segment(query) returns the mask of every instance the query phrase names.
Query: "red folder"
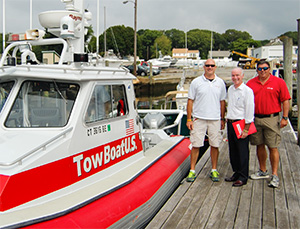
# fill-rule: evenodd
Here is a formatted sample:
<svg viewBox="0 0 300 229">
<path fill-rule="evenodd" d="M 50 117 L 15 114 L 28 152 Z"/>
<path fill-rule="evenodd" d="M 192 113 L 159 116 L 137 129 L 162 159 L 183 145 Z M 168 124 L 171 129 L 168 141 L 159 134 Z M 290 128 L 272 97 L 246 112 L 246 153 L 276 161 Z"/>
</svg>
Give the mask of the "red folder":
<svg viewBox="0 0 300 229">
<path fill-rule="evenodd" d="M 241 138 L 242 131 L 244 130 L 245 124 L 245 119 L 243 119 L 232 123 L 234 129 L 237 137 L 238 139 Z M 248 133 L 248 135 L 252 134 L 256 132 L 257 132 L 256 128 L 254 124 L 254 123 L 253 121 L 250 125 Z"/>
</svg>

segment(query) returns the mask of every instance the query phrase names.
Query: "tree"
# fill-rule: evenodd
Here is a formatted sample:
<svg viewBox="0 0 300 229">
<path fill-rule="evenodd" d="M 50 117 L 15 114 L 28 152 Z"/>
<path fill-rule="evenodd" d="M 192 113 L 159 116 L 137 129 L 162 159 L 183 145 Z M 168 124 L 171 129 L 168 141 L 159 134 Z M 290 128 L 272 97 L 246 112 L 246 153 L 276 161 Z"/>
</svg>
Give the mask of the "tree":
<svg viewBox="0 0 300 229">
<path fill-rule="evenodd" d="M 200 51 L 200 55 L 202 59 L 206 59 L 208 54 L 209 49 L 210 51 L 211 37 L 211 31 L 207 30 L 194 29 L 187 32 L 187 41 L 188 49 L 191 50 L 198 50 Z"/>
<path fill-rule="evenodd" d="M 152 50 L 156 48 L 156 43 L 157 45 L 157 47 L 160 52 L 161 50 L 162 55 L 171 55 L 172 43 L 172 41 L 165 35 L 161 35 L 161 36 L 155 39 L 154 44 L 152 47 Z"/>
<path fill-rule="evenodd" d="M 297 31 L 291 32 L 293 31 L 288 31 L 290 32 L 287 32 L 279 36 L 280 37 L 286 36 L 292 38 L 293 40 L 293 45 L 298 45 L 298 33 Z"/>
<path fill-rule="evenodd" d="M 148 29 L 146 30 L 139 30 L 138 33 L 140 36 L 139 44 L 141 44 L 138 47 L 140 57 L 145 59 L 148 60 L 148 59 L 156 57 L 156 49 L 155 40 L 159 37 L 163 35 L 163 31 L 152 30 L 148 30 Z"/>
<path fill-rule="evenodd" d="M 172 44 L 172 48 L 185 48 L 185 34 L 184 32 L 177 29 L 170 29 L 172 30 L 167 30 L 165 31 L 165 35 L 171 40 Z"/>
<path fill-rule="evenodd" d="M 228 45 L 227 41 L 223 35 L 219 33 L 215 32 L 213 32 L 213 45 L 212 49 L 215 50 L 228 50 Z"/>
<path fill-rule="evenodd" d="M 260 41 L 256 41 L 252 39 L 244 40 L 240 38 L 235 41 L 233 41 L 230 45 L 230 50 L 232 51 L 236 51 L 245 54 L 247 53 L 247 49 L 250 47 L 259 47 L 261 46 L 261 42 Z M 239 56 L 234 56 L 233 59 L 238 60 L 239 58 Z"/>
<path fill-rule="evenodd" d="M 85 44 L 88 48 L 88 51 L 91 52 L 96 52 L 96 37 L 92 34 L 94 34 L 94 32 L 91 24 L 88 28 L 87 34 L 86 34 L 84 38 L 85 42 Z"/>
<path fill-rule="evenodd" d="M 130 27 L 126 27 L 123 25 L 121 26 L 113 26 L 107 29 L 106 32 L 106 52 L 109 48 L 110 49 L 114 50 L 114 53 L 118 54 L 118 51 L 121 56 L 125 56 L 131 54 L 133 55 L 134 45 L 134 30 Z M 99 46 L 101 51 L 100 52 L 103 56 L 105 52 L 104 47 L 104 33 L 100 35 L 99 40 Z"/>
<path fill-rule="evenodd" d="M 235 30 L 236 29 L 229 29 L 228 31 L 227 29 L 223 35 L 226 40 L 227 41 L 229 45 L 233 42 L 239 39 L 247 40 L 252 39 L 252 37 L 248 32 Z"/>
</svg>

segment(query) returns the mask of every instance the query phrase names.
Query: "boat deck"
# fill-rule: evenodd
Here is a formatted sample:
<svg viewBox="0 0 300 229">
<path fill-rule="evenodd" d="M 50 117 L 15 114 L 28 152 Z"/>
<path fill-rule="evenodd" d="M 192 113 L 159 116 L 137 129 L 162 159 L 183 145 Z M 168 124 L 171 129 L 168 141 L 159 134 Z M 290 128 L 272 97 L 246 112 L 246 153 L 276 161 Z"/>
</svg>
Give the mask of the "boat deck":
<svg viewBox="0 0 300 229">
<path fill-rule="evenodd" d="M 197 165 L 196 170 L 198 177 L 193 183 L 183 182 L 172 196 L 148 225 L 147 228 L 255 228 L 300 228 L 300 166 L 300 150 L 294 133 L 289 126 L 282 129 L 282 141 L 279 150 L 280 154 L 279 177 L 281 186 L 277 189 L 267 187 L 267 180 L 253 180 L 249 179 L 247 185 L 240 187 L 232 187 L 231 183 L 224 181 L 224 178 L 232 175 L 232 171 L 229 160 L 228 149 L 228 145 L 225 140 L 220 147 L 220 154 L 218 163 L 218 167 L 221 177 L 220 182 L 212 182 L 208 175 L 211 169 L 209 150 L 202 156 Z M 258 169 L 258 162 L 256 158 L 256 146 L 250 146 L 250 175 Z M 270 165 L 268 159 L 268 168 L 270 172 Z"/>
</svg>

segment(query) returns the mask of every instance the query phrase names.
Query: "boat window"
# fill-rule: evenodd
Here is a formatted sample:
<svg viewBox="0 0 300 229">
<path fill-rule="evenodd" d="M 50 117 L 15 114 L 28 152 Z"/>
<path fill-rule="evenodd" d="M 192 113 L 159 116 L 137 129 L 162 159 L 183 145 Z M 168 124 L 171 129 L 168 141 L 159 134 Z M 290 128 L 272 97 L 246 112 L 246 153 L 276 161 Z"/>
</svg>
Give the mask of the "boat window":
<svg viewBox="0 0 300 229">
<path fill-rule="evenodd" d="M 96 85 L 93 92 L 85 117 L 85 122 L 90 123 L 95 122 L 106 119 L 121 116 L 127 114 L 128 110 L 127 102 L 124 85 Z"/>
<path fill-rule="evenodd" d="M 14 82 L 12 81 L 8 82 L 6 82 L 0 83 L 0 111 L 1 111 L 7 99 L 14 84 Z"/>
<path fill-rule="evenodd" d="M 30 128 L 43 127 L 61 127 L 66 125 L 79 90 L 79 86 L 75 84 L 55 82 L 56 81 L 25 81 L 22 85 L 17 97 L 9 114 L 5 123 L 6 127 L 13 128 L 32 127 Z"/>
</svg>

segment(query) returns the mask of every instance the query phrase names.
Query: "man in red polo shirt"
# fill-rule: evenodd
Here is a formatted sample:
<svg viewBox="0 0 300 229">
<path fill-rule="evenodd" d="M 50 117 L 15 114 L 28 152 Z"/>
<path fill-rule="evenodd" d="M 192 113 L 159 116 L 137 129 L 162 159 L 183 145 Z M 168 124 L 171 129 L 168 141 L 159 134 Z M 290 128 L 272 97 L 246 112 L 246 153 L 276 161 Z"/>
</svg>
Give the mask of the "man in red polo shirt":
<svg viewBox="0 0 300 229">
<path fill-rule="evenodd" d="M 270 153 L 270 159 L 272 170 L 272 178 L 268 186 L 277 188 L 279 185 L 279 179 L 277 174 L 279 162 L 279 155 L 278 148 L 281 138 L 279 129 L 285 127 L 288 123 L 289 101 L 291 98 L 287 87 L 284 80 L 270 74 L 270 64 L 266 61 L 261 61 L 257 63 L 257 70 L 258 76 L 248 81 L 247 85 L 253 90 L 255 99 L 255 125 L 257 129 L 257 133 L 250 135 L 250 143 L 257 146 L 257 155 L 260 167 L 259 171 L 249 177 L 252 179 L 264 179 L 269 177 L 266 167 L 267 154 L 265 146 L 266 144 Z M 283 109 L 283 117 L 278 116 L 281 111 L 281 106 Z"/>
</svg>

